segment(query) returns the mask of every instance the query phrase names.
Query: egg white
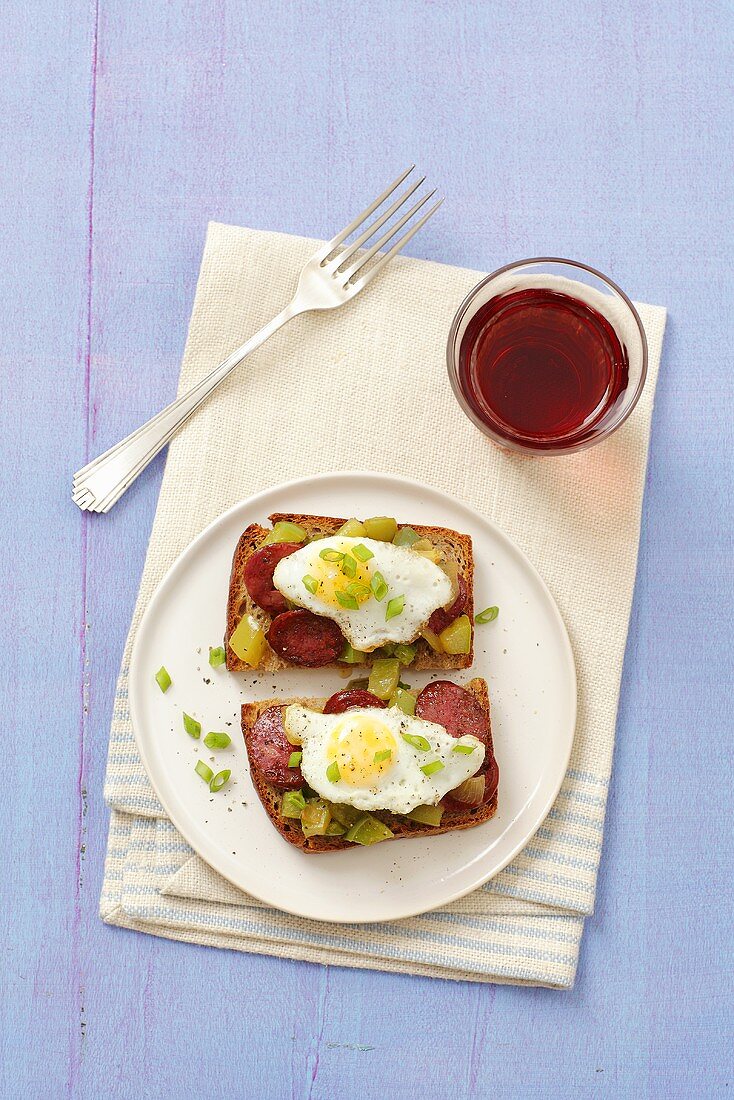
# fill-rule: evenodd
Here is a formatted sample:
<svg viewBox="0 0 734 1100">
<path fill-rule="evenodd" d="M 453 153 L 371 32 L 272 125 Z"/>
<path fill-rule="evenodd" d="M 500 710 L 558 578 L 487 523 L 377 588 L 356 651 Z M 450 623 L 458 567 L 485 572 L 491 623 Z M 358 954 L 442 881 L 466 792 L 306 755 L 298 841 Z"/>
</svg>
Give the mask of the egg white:
<svg viewBox="0 0 734 1100">
<path fill-rule="evenodd" d="M 482 742 L 469 734 L 456 740 L 442 726 L 404 714 L 399 708 L 355 708 L 340 714 L 324 714 L 293 703 L 286 708 L 284 720 L 290 739 L 302 743 L 301 771 L 307 784 L 322 797 L 332 802 L 350 805 L 362 811 L 383 810 L 404 814 L 421 805 L 436 805 L 444 796 L 478 771 L 484 759 L 485 748 Z M 387 729 L 394 747 L 389 763 L 374 766 L 374 774 L 368 782 L 355 785 L 342 777 L 336 782 L 329 781 L 326 772 L 335 759 L 333 742 L 344 723 L 350 731 L 352 748 L 363 729 L 379 739 L 370 743 L 368 758 L 372 759 L 372 749 L 388 742 Z M 423 736 L 431 747 L 425 752 L 405 741 L 402 734 Z M 444 768 L 427 777 L 420 768 L 435 760 L 442 761 Z M 451 751 L 458 745 L 472 746 L 473 750 L 469 755 Z"/>
<path fill-rule="evenodd" d="M 278 563 L 273 574 L 273 584 L 289 601 L 336 622 L 355 651 L 370 652 L 387 642 L 409 643 L 416 639 L 434 611 L 449 604 L 453 597 L 452 583 L 442 569 L 428 558 L 409 548 L 366 538 L 335 536 L 307 544 Z M 381 573 L 388 587 L 387 595 L 379 602 L 372 593 L 361 600 L 358 609 L 342 608 L 335 596 L 335 589 L 346 589 L 351 579 L 342 573 L 339 564 L 325 561 L 320 555 L 325 549 L 352 555 L 353 549 L 359 543 L 372 552 L 373 557 L 364 563 L 357 561 L 356 581 L 368 585 L 375 572 Z M 386 611 L 389 600 L 402 595 L 405 601 L 402 612 L 386 621 Z M 307 575 L 319 583 L 315 593 L 309 592 L 302 581 Z"/>
</svg>

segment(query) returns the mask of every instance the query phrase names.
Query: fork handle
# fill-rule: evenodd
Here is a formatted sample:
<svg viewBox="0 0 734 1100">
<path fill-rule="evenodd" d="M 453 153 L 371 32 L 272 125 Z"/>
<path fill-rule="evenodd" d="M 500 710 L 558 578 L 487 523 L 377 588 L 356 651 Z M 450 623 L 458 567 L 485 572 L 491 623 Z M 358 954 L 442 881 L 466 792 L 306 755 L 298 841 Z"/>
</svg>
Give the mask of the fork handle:
<svg viewBox="0 0 734 1100">
<path fill-rule="evenodd" d="M 244 344 L 237 349 L 197 384 L 124 439 L 77 472 L 73 480 L 73 499 L 84 510 L 107 512 L 116 502 L 150 462 L 171 439 L 183 424 L 221 383 L 227 378 L 246 357 L 260 346 L 283 325 L 304 310 L 295 297 L 292 302 Z"/>
</svg>

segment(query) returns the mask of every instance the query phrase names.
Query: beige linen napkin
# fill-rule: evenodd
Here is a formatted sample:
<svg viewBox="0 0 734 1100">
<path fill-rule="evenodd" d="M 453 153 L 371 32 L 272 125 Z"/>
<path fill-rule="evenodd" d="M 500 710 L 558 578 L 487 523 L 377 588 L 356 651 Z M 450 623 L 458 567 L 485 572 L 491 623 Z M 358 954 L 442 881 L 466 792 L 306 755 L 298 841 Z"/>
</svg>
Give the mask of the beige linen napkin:
<svg viewBox="0 0 734 1100">
<path fill-rule="evenodd" d="M 452 315 L 480 273 L 399 257 L 363 297 L 333 313 L 299 317 L 250 357 L 195 416 L 171 444 L 141 586 L 117 686 L 105 794 L 113 810 L 100 912 L 107 922 L 189 941 L 321 962 L 463 979 L 569 986 L 573 984 L 584 917 L 592 911 L 612 756 L 621 671 L 634 583 L 649 433 L 666 313 L 661 307 L 638 305 L 650 346 L 649 374 L 641 400 L 627 423 L 605 443 L 575 456 L 534 460 L 505 453 L 488 443 L 459 410 L 446 378 L 445 343 Z M 342 926 L 302 920 L 263 905 L 230 886 L 200 860 L 166 819 L 138 759 L 126 700 L 130 650 L 142 612 L 165 571 L 202 528 L 237 501 L 287 479 L 338 469 L 374 469 L 424 480 L 476 507 L 516 540 L 539 570 L 557 600 L 571 637 L 578 672 L 579 716 L 571 764 L 556 804 L 524 852 L 486 887 L 442 910 L 391 924 Z M 210 224 L 179 384 L 184 391 L 280 310 L 293 293 L 295 276 L 318 242 L 277 234 Z"/>
</svg>

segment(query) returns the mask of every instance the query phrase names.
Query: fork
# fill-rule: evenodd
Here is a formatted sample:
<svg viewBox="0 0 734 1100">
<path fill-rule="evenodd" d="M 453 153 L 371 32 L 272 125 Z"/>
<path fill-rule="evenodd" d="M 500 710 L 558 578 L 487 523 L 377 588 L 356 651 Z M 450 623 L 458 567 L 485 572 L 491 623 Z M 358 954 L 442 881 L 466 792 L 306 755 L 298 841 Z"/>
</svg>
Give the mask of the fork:
<svg viewBox="0 0 734 1100">
<path fill-rule="evenodd" d="M 425 181 L 425 176 L 413 183 L 363 229 L 364 225 L 383 204 L 393 196 L 414 169 L 414 165 L 405 171 L 349 225 L 310 258 L 301 271 L 295 295 L 280 313 L 188 391 L 124 439 L 74 474 L 72 499 L 83 510 L 101 513 L 108 512 L 144 469 L 204 401 L 239 365 L 244 359 L 291 319 L 305 312 L 331 309 L 341 306 L 359 294 L 435 213 L 443 201 L 440 197 L 416 220 L 412 220 L 435 194 L 435 189 L 419 198 L 372 244 L 365 248 L 376 233 L 400 211 Z M 385 253 L 379 251 L 412 222 Z M 362 230 L 351 243 L 344 243 L 357 230 Z"/>
</svg>

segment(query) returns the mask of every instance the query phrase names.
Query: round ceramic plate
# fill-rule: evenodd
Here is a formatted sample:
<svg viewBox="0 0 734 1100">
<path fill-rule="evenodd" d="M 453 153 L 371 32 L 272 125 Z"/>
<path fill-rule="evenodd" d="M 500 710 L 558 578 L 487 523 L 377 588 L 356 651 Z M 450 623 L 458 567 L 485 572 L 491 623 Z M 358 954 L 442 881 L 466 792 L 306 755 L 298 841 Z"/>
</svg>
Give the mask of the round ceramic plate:
<svg viewBox="0 0 734 1100">
<path fill-rule="evenodd" d="M 247 893 L 282 910 L 320 921 L 361 922 L 398 919 L 439 907 L 479 887 L 507 865 L 540 826 L 560 788 L 570 756 L 576 716 L 576 677 L 569 639 L 553 599 L 535 569 L 505 534 L 469 507 L 430 487 L 400 478 L 367 473 L 326 474 L 273 488 L 235 506 L 204 530 L 174 564 L 155 593 L 140 623 L 130 666 L 130 706 L 137 743 L 150 780 L 173 823 L 193 849 L 220 874 Z M 479 675 L 488 681 L 492 707 L 493 740 L 501 774 L 498 811 L 491 821 L 471 829 L 422 839 L 406 839 L 336 853 L 306 854 L 284 841 L 271 824 L 252 785 L 239 720 L 240 703 L 275 696 L 327 696 L 345 685 L 335 670 L 306 669 L 264 674 L 234 674 L 208 666 L 208 647 L 221 645 L 232 555 L 240 534 L 249 523 L 265 523 L 272 511 L 347 516 L 393 515 L 401 522 L 440 525 L 470 534 L 474 543 L 476 608 L 499 604 L 499 619 L 476 629 L 474 667 L 448 675 L 458 683 Z M 232 769 L 230 784 L 214 796 L 193 769 L 200 758 L 215 770 Z M 204 747 L 203 736 L 209 730 L 230 732 L 233 744 L 215 754 Z M 191 740 L 181 725 L 184 710 L 202 723 L 202 740 Z M 165 695 L 159 690 L 153 674 L 165 664 L 174 682 Z M 418 688 L 431 679 L 430 673 L 410 674 L 406 678 Z"/>
</svg>

